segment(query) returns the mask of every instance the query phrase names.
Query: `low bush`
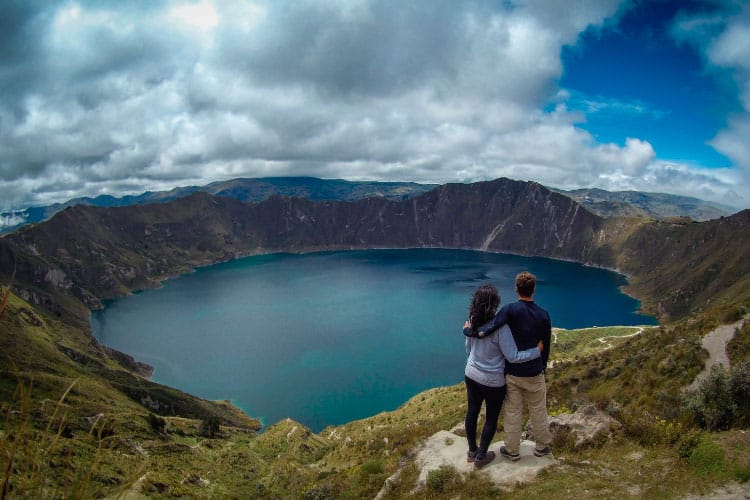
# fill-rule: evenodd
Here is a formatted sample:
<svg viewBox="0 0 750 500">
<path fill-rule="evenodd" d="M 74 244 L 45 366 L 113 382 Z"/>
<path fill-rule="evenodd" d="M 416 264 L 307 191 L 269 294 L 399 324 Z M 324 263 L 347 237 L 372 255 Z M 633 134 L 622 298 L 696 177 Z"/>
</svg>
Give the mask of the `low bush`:
<svg viewBox="0 0 750 500">
<path fill-rule="evenodd" d="M 745 321 L 741 327 L 737 329 L 734 336 L 727 345 L 727 353 L 732 364 L 736 365 L 744 361 L 750 361 L 750 321 Z"/>
<path fill-rule="evenodd" d="M 220 425 L 222 420 L 218 417 L 213 415 L 207 417 L 203 420 L 201 422 L 199 430 L 199 434 L 204 437 L 211 438 L 217 437 L 221 435 Z"/>
<path fill-rule="evenodd" d="M 719 365 L 714 366 L 709 375 L 701 383 L 698 389 L 685 397 L 683 404 L 684 411 L 701 427 L 708 430 L 723 430 L 734 426 L 747 427 L 750 423 L 750 362 L 742 362 L 730 371 Z"/>
<path fill-rule="evenodd" d="M 730 386 L 731 396 L 735 406 L 734 425 L 745 428 L 750 426 L 750 361 L 745 361 L 732 369 L 730 377 Z"/>
<path fill-rule="evenodd" d="M 150 413 L 147 420 L 152 431 L 158 434 L 164 434 L 166 430 L 166 424 L 167 424 L 165 419 L 154 414 Z"/>
<path fill-rule="evenodd" d="M 445 492 L 452 483 L 458 479 L 457 471 L 453 467 L 447 466 L 441 466 L 440 468 L 430 471 L 428 474 L 426 482 L 428 488 L 432 491 L 438 493 Z"/>
<path fill-rule="evenodd" d="M 666 445 L 671 445 L 679 441 L 685 433 L 684 427 L 680 422 L 667 419 L 657 416 L 645 411 L 639 412 L 630 410 L 621 414 L 621 422 L 623 423 L 625 434 L 638 442 L 643 446 Z"/>
</svg>

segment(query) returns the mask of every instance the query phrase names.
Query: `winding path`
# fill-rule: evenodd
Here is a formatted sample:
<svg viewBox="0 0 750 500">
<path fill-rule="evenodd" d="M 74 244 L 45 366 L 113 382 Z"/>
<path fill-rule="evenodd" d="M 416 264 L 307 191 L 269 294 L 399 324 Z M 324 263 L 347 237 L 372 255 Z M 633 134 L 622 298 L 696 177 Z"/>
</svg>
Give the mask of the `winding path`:
<svg viewBox="0 0 750 500">
<path fill-rule="evenodd" d="M 631 334 L 615 336 L 605 336 L 597 338 L 598 341 L 605 346 L 605 350 L 613 347 L 609 340 L 616 338 L 627 338 L 636 336 L 642 333 L 645 327 L 639 327 L 637 331 Z"/>
<path fill-rule="evenodd" d="M 728 369 L 732 368 L 726 350 L 728 342 L 733 338 L 737 329 L 741 327 L 744 321 L 750 316 L 746 317 L 732 324 L 722 325 L 705 335 L 702 340 L 702 346 L 709 352 L 709 357 L 705 364 L 703 371 L 698 374 L 695 379 L 687 388 L 688 391 L 696 390 L 699 386 L 702 380 L 706 378 L 714 365 L 720 365 Z"/>
<path fill-rule="evenodd" d="M 609 349 L 613 347 L 608 340 L 616 338 L 627 338 L 636 336 L 642 333 L 645 327 L 638 327 L 637 331 L 631 334 L 622 335 L 602 336 L 593 340 L 598 341 L 605 346 L 605 349 Z M 552 329 L 552 345 L 557 344 L 558 338 L 558 333 L 556 329 Z"/>
</svg>

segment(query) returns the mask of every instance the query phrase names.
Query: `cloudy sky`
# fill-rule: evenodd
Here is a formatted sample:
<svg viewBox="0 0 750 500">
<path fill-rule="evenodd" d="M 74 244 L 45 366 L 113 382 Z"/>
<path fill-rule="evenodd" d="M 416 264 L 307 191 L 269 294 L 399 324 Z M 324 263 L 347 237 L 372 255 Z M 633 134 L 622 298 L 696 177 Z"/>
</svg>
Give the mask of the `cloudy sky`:
<svg viewBox="0 0 750 500">
<path fill-rule="evenodd" d="M 122 195 L 242 177 L 305 175 L 354 180 L 410 181 L 435 183 L 476 181 L 507 177 L 563 188 L 598 187 L 610 190 L 637 190 L 690 195 L 742 208 L 750 208 L 750 3 L 743 1 L 578 0 L 570 3 L 541 0 L 310 0 L 90 1 L 2 0 L 0 7 L 0 210 L 17 209 L 101 194 Z"/>
</svg>

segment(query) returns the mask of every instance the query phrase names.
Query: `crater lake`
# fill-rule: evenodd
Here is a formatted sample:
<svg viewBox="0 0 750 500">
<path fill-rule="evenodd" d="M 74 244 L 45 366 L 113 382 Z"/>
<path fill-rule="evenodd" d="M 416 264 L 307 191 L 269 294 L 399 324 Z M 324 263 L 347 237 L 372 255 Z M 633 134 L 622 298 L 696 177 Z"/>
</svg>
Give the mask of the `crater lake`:
<svg viewBox="0 0 750 500">
<path fill-rule="evenodd" d="M 570 328 L 610 325 L 656 325 L 655 319 L 638 313 L 639 303 L 620 291 L 627 280 L 617 273 L 564 261 L 462 250 L 410 249 L 262 255 L 209 266 L 165 282 L 164 286 L 108 302 L 103 310 L 91 313 L 92 333 L 101 342 L 154 366 L 153 380 L 207 399 L 227 399 L 268 426 L 288 416 L 318 432 L 323 428 L 395 409 L 421 390 L 462 383 L 465 360 L 464 338 L 461 332 L 473 291 L 481 284 L 492 283 L 499 289 L 503 304 L 517 300 L 514 290 L 514 275 L 526 269 L 538 277 L 535 301 L 550 312 L 553 327 Z"/>
</svg>

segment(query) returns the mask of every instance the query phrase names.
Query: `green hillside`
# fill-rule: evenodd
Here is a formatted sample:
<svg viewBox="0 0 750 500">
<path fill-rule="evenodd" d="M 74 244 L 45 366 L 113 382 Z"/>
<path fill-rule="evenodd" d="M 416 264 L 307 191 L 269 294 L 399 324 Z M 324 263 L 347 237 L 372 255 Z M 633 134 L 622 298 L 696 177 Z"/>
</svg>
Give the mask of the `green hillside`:
<svg viewBox="0 0 750 500">
<path fill-rule="evenodd" d="M 0 497 L 79 498 L 103 497 L 274 498 L 498 498 L 553 498 L 633 496 L 659 498 L 711 493 L 724 486 L 741 495 L 750 477 L 750 404 L 750 322 L 745 321 L 727 347 L 733 371 L 715 371 L 694 395 L 684 392 L 707 362 L 701 339 L 718 326 L 737 322 L 750 314 L 750 211 L 703 223 L 600 218 L 580 209 L 575 203 L 536 184 L 501 181 L 471 185 L 447 185 L 406 201 L 312 202 L 308 200 L 275 197 L 251 205 L 202 193 L 167 204 L 117 208 L 73 207 L 46 222 L 0 238 Z M 570 259 L 628 273 L 628 292 L 642 301 L 644 309 L 659 316 L 660 326 L 643 328 L 603 327 L 572 331 L 556 330 L 547 380 L 550 414 L 568 413 L 592 404 L 621 423 L 621 432 L 578 449 L 564 432 L 553 442 L 557 463 L 532 482 L 506 490 L 480 471 L 464 475 L 451 466 L 430 473 L 425 484 L 418 484 L 417 451 L 427 438 L 462 424 L 466 407 L 460 372 L 454 385 L 420 393 L 396 410 L 314 433 L 289 419 L 261 431 L 260 424 L 223 401 L 206 401 L 148 380 L 149 367 L 97 343 L 89 332 L 88 313 L 105 299 L 120 296 L 199 266 L 252 253 L 392 246 L 398 242 L 403 246 L 482 249 Z"/>
<path fill-rule="evenodd" d="M 450 429 L 464 420 L 465 398 L 463 384 L 425 391 L 396 410 L 313 433 L 300 424 L 286 419 L 258 434 L 256 423 L 221 403 L 210 403 L 152 384 L 148 394 L 155 400 L 168 399 L 181 416 L 156 416 L 124 393 L 140 384 L 115 363 L 93 350 L 82 349 L 89 339 L 61 325 L 11 294 L 0 324 L 6 333 L 2 340 L 2 431 L 0 442 L 4 487 L 10 496 L 100 496 L 134 493 L 153 496 L 292 498 L 374 498 L 389 477 L 400 471 L 384 498 L 493 498 L 499 489 L 479 473 L 466 477 L 448 472 L 415 491 L 417 470 L 412 458 L 421 441 L 438 431 Z M 701 366 L 700 336 L 714 326 L 750 308 L 746 303 L 742 307 L 726 308 L 667 327 L 557 330 L 552 359 L 555 364 L 548 374 L 550 414 L 567 411 L 591 402 L 609 411 L 625 425 L 621 437 L 594 448 L 575 450 L 566 442 L 555 442 L 555 455 L 565 459 L 548 474 L 511 492 L 511 497 L 572 497 L 585 490 L 594 499 L 637 490 L 641 496 L 659 498 L 709 491 L 722 483 L 750 479 L 750 441 L 742 431 L 701 432 L 681 410 L 680 389 L 690 382 Z M 731 350 L 733 360 L 749 359 L 750 329 L 746 323 Z M 723 458 L 720 470 L 693 459 L 697 446 L 691 439 Z M 77 347 L 74 363 L 60 343 Z M 625 456 L 641 457 L 636 461 L 621 459 Z"/>
</svg>

